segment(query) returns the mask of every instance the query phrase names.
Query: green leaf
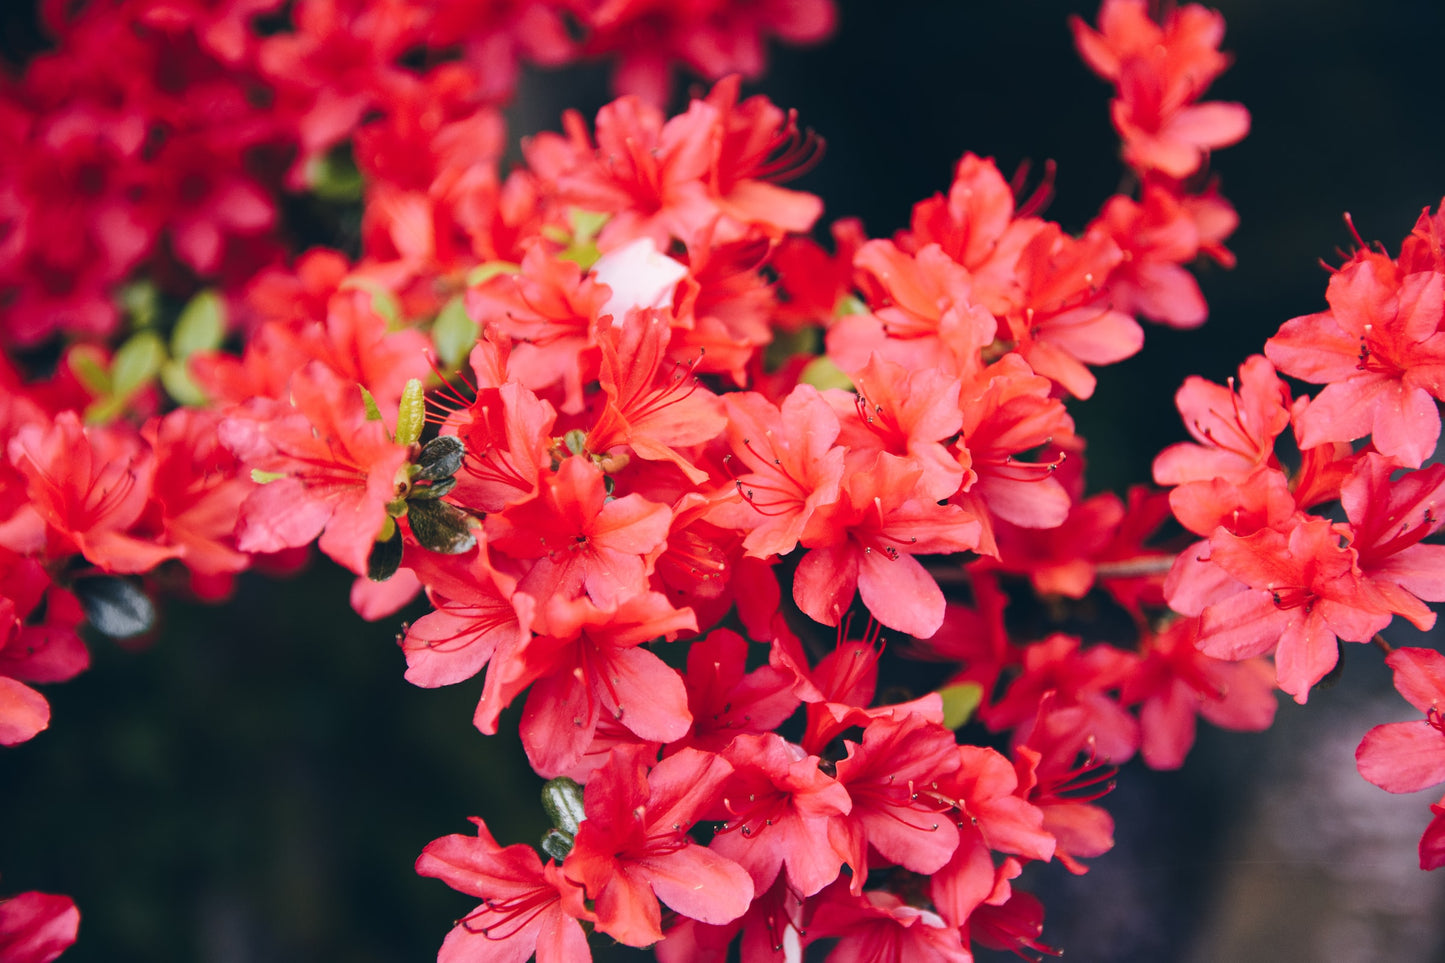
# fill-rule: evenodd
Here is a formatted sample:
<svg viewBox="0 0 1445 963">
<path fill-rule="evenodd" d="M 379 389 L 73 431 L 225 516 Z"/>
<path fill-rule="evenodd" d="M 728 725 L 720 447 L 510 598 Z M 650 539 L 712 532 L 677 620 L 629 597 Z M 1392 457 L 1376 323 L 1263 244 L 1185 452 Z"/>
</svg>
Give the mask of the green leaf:
<svg viewBox="0 0 1445 963">
<path fill-rule="evenodd" d="M 149 630 L 155 623 L 155 610 L 152 602 L 140 588 L 138 580 L 116 576 L 104 575 L 77 578 L 72 587 L 90 624 L 103 634 L 115 638 L 124 638 L 137 635 Z"/>
<path fill-rule="evenodd" d="M 520 265 L 511 262 L 499 261 L 489 261 L 475 267 L 467 275 L 465 280 L 468 287 L 482 284 L 501 274 L 515 274 L 520 272 Z"/>
<path fill-rule="evenodd" d="M 400 399 L 395 439 L 396 443 L 409 446 L 418 441 L 424 427 L 426 410 L 424 391 L 420 379 L 413 378 L 408 380 Z"/>
<path fill-rule="evenodd" d="M 332 202 L 345 203 L 359 201 L 362 197 L 364 182 L 349 149 L 343 146 L 311 162 L 306 169 L 307 180 L 313 192 L 321 199 Z"/>
<path fill-rule="evenodd" d="M 202 291 L 192 298 L 182 310 L 171 336 L 171 356 L 182 361 L 198 350 L 213 350 L 219 347 L 224 339 L 226 327 L 226 315 L 224 303 L 214 290 L 208 289 Z"/>
<path fill-rule="evenodd" d="M 558 777 L 545 783 L 541 795 L 543 807 L 555 827 L 565 833 L 575 835 L 581 822 L 585 819 L 583 788 L 575 781 L 567 777 Z"/>
<path fill-rule="evenodd" d="M 154 379 L 167 356 L 165 347 L 159 335 L 152 331 L 146 330 L 135 333 L 116 353 L 111 366 L 112 393 L 119 398 L 127 398 Z"/>
<path fill-rule="evenodd" d="M 452 555 L 465 553 L 476 545 L 476 537 L 470 526 L 470 516 L 449 503 L 435 500 L 408 501 L 407 517 L 413 534 L 422 546 L 433 552 Z"/>
<path fill-rule="evenodd" d="M 840 318 L 844 316 L 868 313 L 867 305 L 853 294 L 840 297 L 834 309 L 834 318 Z"/>
<path fill-rule="evenodd" d="M 112 381 L 103 351 L 94 345 L 79 344 L 72 347 L 66 354 L 66 362 L 82 385 L 95 395 L 109 395 L 112 390 Z"/>
<path fill-rule="evenodd" d="M 392 292 L 377 282 L 368 279 L 352 276 L 343 281 L 339 286 L 339 290 L 361 290 L 371 295 L 371 308 L 386 321 L 389 327 L 394 329 L 399 326 L 402 319 L 400 302 Z"/>
<path fill-rule="evenodd" d="M 471 319 L 466 311 L 463 296 L 453 297 L 442 309 L 432 326 L 432 336 L 439 358 L 447 369 L 460 368 L 477 342 L 480 332 L 480 325 Z"/>
<path fill-rule="evenodd" d="M 821 390 L 836 388 L 851 390 L 855 387 L 851 380 L 832 360 L 825 356 L 820 356 L 807 364 L 799 374 L 799 381 L 813 386 Z"/>
<path fill-rule="evenodd" d="M 417 470 L 413 476 L 416 480 L 435 481 L 451 477 L 461 468 L 465 455 L 465 444 L 456 436 L 444 435 L 433 439 L 424 446 L 416 461 Z"/>
<path fill-rule="evenodd" d="M 564 443 L 569 451 L 574 455 L 582 455 L 586 450 L 587 432 L 580 429 L 571 429 L 564 434 L 563 439 Z"/>
<path fill-rule="evenodd" d="M 201 406 L 207 404 L 208 398 L 191 377 L 185 362 L 180 360 L 169 360 L 160 369 L 160 380 L 166 391 L 176 402 L 188 406 Z"/>
<path fill-rule="evenodd" d="M 258 484 L 264 485 L 281 479 L 287 477 L 284 473 L 279 473 L 269 472 L 258 469 L 252 469 L 250 475 L 253 481 Z"/>
<path fill-rule="evenodd" d="M 971 681 L 955 685 L 947 686 L 939 690 L 943 702 L 944 726 L 951 730 L 955 730 L 969 721 L 981 702 L 983 693 L 982 686 Z"/>
<path fill-rule="evenodd" d="M 362 394 L 366 415 L 366 421 L 382 421 L 383 417 L 381 413 L 378 405 L 374 397 L 365 386 L 359 385 L 358 386 Z"/>
<path fill-rule="evenodd" d="M 135 329 L 154 327 L 160 312 L 160 302 L 158 289 L 154 283 L 147 280 L 138 280 L 122 287 L 119 293 L 119 300 L 123 311 L 132 321 L 132 325 Z"/>
</svg>

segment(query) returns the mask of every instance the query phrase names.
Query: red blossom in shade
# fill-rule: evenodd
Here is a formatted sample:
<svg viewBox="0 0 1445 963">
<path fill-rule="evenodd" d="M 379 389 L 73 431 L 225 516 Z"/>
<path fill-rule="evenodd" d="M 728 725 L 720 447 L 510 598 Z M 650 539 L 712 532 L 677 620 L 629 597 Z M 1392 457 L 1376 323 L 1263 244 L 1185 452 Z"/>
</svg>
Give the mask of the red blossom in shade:
<svg viewBox="0 0 1445 963">
<path fill-rule="evenodd" d="M 1392 793 L 1416 792 L 1445 781 L 1445 727 L 1440 708 L 1445 702 L 1445 657 L 1433 650 L 1417 648 L 1401 648 L 1393 651 L 1385 661 L 1393 669 L 1396 688 L 1412 706 L 1426 714 L 1426 719 L 1380 725 L 1368 732 L 1355 752 L 1357 767 L 1363 778 Z M 1422 836 L 1419 851 L 1421 870 L 1430 870 L 1445 866 L 1445 798 L 1430 807 L 1434 817 Z"/>
<path fill-rule="evenodd" d="M 737 458 L 751 471 L 737 477 L 737 487 L 742 497 L 729 520 L 748 531 L 743 544 L 749 555 L 759 558 L 790 553 L 809 529 L 818 510 L 838 500 L 844 468 L 845 449 L 834 445 L 840 429 L 838 418 L 815 388 L 800 384 L 782 401 L 781 410 L 754 392 L 725 395 L 728 441 Z"/>
<path fill-rule="evenodd" d="M 696 631 L 696 620 L 690 609 L 674 609 L 660 593 L 647 592 L 631 596 L 613 611 L 603 611 L 583 597 L 574 601 L 551 597 L 537 618 L 543 632 L 520 648 L 517 667 L 508 667 L 496 701 L 506 702 L 534 679 L 520 725 L 522 741 L 534 770 L 550 778 L 571 770 L 587 751 L 603 713 L 643 740 L 668 744 L 685 736 L 691 723 L 686 690 L 678 673 L 641 644 L 660 638 L 675 639 L 682 631 Z M 501 708 L 489 700 L 491 677 L 483 702 L 489 713 Z"/>
<path fill-rule="evenodd" d="M 723 785 L 719 818 L 725 820 L 710 848 L 732 859 L 750 873 L 756 893 L 768 890 L 785 867 L 789 889 L 804 897 L 813 895 L 836 879 L 849 853 L 834 830 L 835 816 L 847 815 L 852 805 L 848 792 L 839 782 L 820 769 L 821 760 L 770 732 L 761 735 L 739 735 L 722 754 L 733 764 L 733 773 Z"/>
<path fill-rule="evenodd" d="M 1134 355 L 1143 345 L 1143 331 L 1135 320 L 1114 306 L 1102 286 L 1123 255 L 1111 237 L 1096 229 L 1076 239 L 1051 222 L 1035 233 L 1020 253 L 1017 270 L 1019 290 L 1004 319 L 1015 349 L 1038 374 L 1048 377 L 1078 399 L 1091 397 L 1097 380 L 1085 365 L 1111 364 Z"/>
<path fill-rule="evenodd" d="M 1147 0 L 1107 0 L 1100 9 L 1097 33 L 1076 16 L 1070 20 L 1079 53 L 1096 73 L 1115 84 L 1118 95 L 1111 105 L 1113 123 L 1125 142 L 1124 159 L 1142 173 L 1154 169 L 1179 180 L 1199 170 L 1207 151 L 1232 144 L 1243 138 L 1249 127 L 1249 113 L 1238 103 L 1193 103 L 1229 64 L 1229 58 L 1217 50 L 1224 31 L 1223 16 L 1196 3 L 1170 9 L 1161 26 L 1149 18 Z"/>
<path fill-rule="evenodd" d="M 1192 619 L 1178 619 L 1161 632 L 1147 634 L 1139 663 L 1123 684 L 1120 696 L 1125 705 L 1138 703 L 1142 757 L 1152 769 L 1179 769 L 1194 742 L 1198 715 L 1214 724 L 1235 731 L 1261 731 L 1271 726 L 1277 705 L 1273 673 L 1267 661 L 1257 658 L 1231 662 L 1206 656 L 1194 646 L 1199 623 Z"/>
<path fill-rule="evenodd" d="M 1022 358 L 1010 352 L 984 370 L 963 389 L 961 404 L 963 415 L 957 458 L 966 471 L 960 490 L 949 500 L 975 515 L 982 525 L 978 553 L 998 556 L 994 519 L 999 519 L 1027 529 L 1054 529 L 1066 521 L 1073 503 L 1070 494 L 1055 474 L 1067 450 L 1076 446 L 1072 420 L 1060 399 L 1052 397 L 1049 379 L 1035 375 Z M 1051 444 L 1062 449 L 1053 461 L 1031 461 L 1019 456 Z"/>
<path fill-rule="evenodd" d="M 0 548 L 0 745 L 14 745 L 29 739 L 48 726 L 50 715 L 47 700 L 27 684 L 67 681 L 89 666 L 89 652 L 76 632 L 85 619 L 76 596 L 53 584 L 40 562 Z"/>
<path fill-rule="evenodd" d="M 1408 467 L 1419 467 L 1434 449 L 1441 429 L 1436 399 L 1445 400 L 1445 334 L 1437 331 L 1445 311 L 1445 274 L 1429 271 L 1398 278 L 1396 266 L 1382 255 L 1371 255 L 1347 264 L 1331 278 L 1327 291 L 1330 310 L 1289 320 L 1266 344 L 1265 353 L 1284 374 L 1325 386 L 1298 418 L 1301 447 L 1310 448 L 1331 441 L 1347 442 L 1370 434 L 1375 449 Z"/>
<path fill-rule="evenodd" d="M 496 387 L 480 386 L 471 405 L 448 418 L 448 433 L 453 431 L 466 445 L 466 453 L 462 467 L 456 476 L 455 501 L 488 512 L 500 512 L 509 506 L 529 499 L 537 492 L 544 464 L 550 464 L 549 451 L 556 410 L 519 383 L 509 382 Z"/>
<path fill-rule="evenodd" d="M 1279 687 L 1304 704 L 1310 688 L 1334 667 L 1338 658 L 1336 639 L 1364 643 L 1391 621 L 1391 613 L 1384 599 L 1359 574 L 1356 551 L 1343 545 L 1333 525 L 1323 518 L 1297 522 L 1287 533 L 1268 528 L 1240 538 L 1221 528 L 1210 538 L 1210 560 L 1238 581 L 1232 593 L 1203 609 L 1198 645 L 1202 652 L 1217 658 L 1238 659 L 1274 652 Z"/>
<path fill-rule="evenodd" d="M 841 882 L 819 897 L 809 927 L 809 938 L 838 937 L 838 944 L 828 957 L 829 963 L 972 963 L 974 957 L 963 943 L 959 930 L 931 911 L 906 904 L 900 897 L 886 890 L 875 890 L 862 893 L 850 892 Z"/>
<path fill-rule="evenodd" d="M 624 445 L 640 458 L 671 463 L 679 468 L 694 485 L 707 480 L 707 474 L 689 461 L 678 449 L 707 442 L 721 433 L 726 425 L 719 400 L 692 377 L 687 367 L 664 365 L 670 332 L 666 314 L 657 310 L 631 311 L 625 318 L 615 319 L 613 325 L 598 338 L 602 356 L 599 380 L 606 399 L 605 407 L 587 437 L 587 450 L 599 455 Z"/>
<path fill-rule="evenodd" d="M 51 963 L 75 942 L 80 920 L 80 913 L 70 897 L 30 891 L 0 901 L 0 958 L 9 963 Z"/>
<path fill-rule="evenodd" d="M 494 697 L 482 701 L 492 709 L 484 714 L 480 706 L 474 721 L 483 732 L 494 733 L 502 702 L 498 697 L 506 671 L 505 662 L 530 639 L 530 628 L 536 603 L 531 596 L 516 590 L 513 581 L 491 568 L 484 549 L 469 557 L 456 558 L 423 552 L 418 567 L 434 610 L 408 626 L 401 640 L 408 667 L 405 678 L 413 684 L 427 688 L 453 684 L 472 677 L 491 661 L 494 667 L 489 673 L 485 690 Z"/>
<path fill-rule="evenodd" d="M 817 537 L 804 536 L 804 544 L 812 546 L 795 573 L 794 598 L 801 610 L 819 622 L 835 626 L 851 604 L 856 590 L 874 618 L 882 624 L 921 638 L 931 636 L 943 622 L 944 597 L 936 582 L 914 554 L 948 554 L 972 549 L 977 543 L 980 523 L 957 506 L 937 503 L 918 487 L 923 471 L 911 461 L 880 452 L 870 470 L 849 476 L 845 499 L 826 508 L 820 516 Z"/>
<path fill-rule="evenodd" d="M 699 816 L 711 806 L 732 767 L 723 757 L 687 748 L 653 765 L 643 749 L 615 749 L 606 765 L 595 772 L 584 793 L 585 817 L 577 831 L 574 845 L 563 866 L 565 877 L 583 886 L 595 909 L 597 929 L 630 946 L 649 946 L 662 938 L 659 899 L 684 916 L 709 924 L 724 924 L 744 915 L 755 893 L 748 873 L 733 861 L 693 841 L 688 833 Z"/>
<path fill-rule="evenodd" d="M 868 469 L 881 451 L 907 459 L 923 470 L 916 489 L 921 496 L 941 501 L 956 493 L 963 479 L 963 470 L 942 442 L 957 434 L 963 419 L 958 401 L 962 383 L 937 367 L 910 370 L 874 355 L 866 366 L 851 376 L 858 394 L 830 390 L 826 396 L 839 417 L 841 432 L 839 440 L 848 450 L 846 463 L 850 474 Z"/>
<path fill-rule="evenodd" d="M 946 864 L 959 843 L 959 831 L 946 811 L 949 807 L 925 791 L 960 767 L 959 749 L 952 733 L 938 724 L 910 714 L 895 718 L 877 717 L 866 726 L 861 744 L 845 740 L 848 756 L 836 763 L 837 778 L 852 799 L 852 811 L 835 819 L 840 846 L 846 839 L 847 862 L 853 873 L 851 888 L 855 894 L 861 893 L 867 873 L 867 852 L 871 846 L 888 861 L 918 873 L 933 874 Z"/>
<path fill-rule="evenodd" d="M 749 642 L 730 629 L 717 629 L 705 638 L 694 641 L 688 649 L 687 670 L 683 677 L 693 722 L 693 731 L 681 740 L 682 744 L 707 751 L 722 752 L 737 736 L 769 733 L 788 719 L 799 705 L 799 699 L 793 692 L 791 675 L 767 664 L 745 674 Z"/>
<path fill-rule="evenodd" d="M 609 499 L 602 471 L 587 458 L 574 455 L 564 460 L 537 498 L 514 505 L 485 519 L 488 542 L 498 554 L 498 567 L 517 569 L 518 589 L 540 599 L 556 595 L 569 600 L 584 591 L 600 608 L 611 610 L 644 590 L 656 559 L 664 547 L 672 518 L 671 510 L 636 493 Z M 515 561 L 504 567 L 501 556 Z"/>
<path fill-rule="evenodd" d="M 273 552 L 306 544 L 320 535 L 320 550 L 355 573 L 365 574 L 370 550 L 387 517 L 386 504 L 396 496 L 397 475 L 409 458 L 405 447 L 392 442 L 383 422 L 369 419 L 358 387 L 344 382 L 326 366 L 313 362 L 292 379 L 289 406 L 259 398 L 220 424 L 220 438 L 251 470 L 276 477 L 254 490 L 242 505 L 239 549 L 248 552 Z"/>
<path fill-rule="evenodd" d="M 48 553 L 57 557 L 77 552 L 105 571 L 127 573 L 146 571 L 178 553 L 178 549 L 130 533 L 145 508 L 156 466 L 154 454 L 132 430 L 122 424 L 104 428 L 84 427 L 74 412 L 60 413 L 52 425 L 23 424 L 9 440 L 8 459 L 26 478 L 31 508 L 46 522 Z"/>
<path fill-rule="evenodd" d="M 1135 655 L 1103 644 L 1084 649 L 1079 638 L 1058 634 L 1025 649 L 1020 674 L 982 718 L 993 731 L 1013 730 L 1016 747 L 1031 738 L 1037 744 L 1056 740 L 1073 747 L 1069 757 L 1083 749 L 1115 766 L 1128 760 L 1138 748 L 1140 739 L 1138 723 L 1110 694 L 1134 671 Z"/>
<path fill-rule="evenodd" d="M 1418 629 L 1427 630 L 1435 624 L 1435 613 L 1421 601 L 1445 601 L 1445 546 L 1419 542 L 1445 524 L 1445 465 L 1433 465 L 1390 482 L 1395 467 L 1379 455 L 1368 452 L 1357 462 L 1353 473 L 1341 488 L 1340 499 L 1347 515 L 1353 535 L 1351 546 L 1357 553 L 1361 573 L 1384 598 L 1392 611 L 1410 620 Z"/>
<path fill-rule="evenodd" d="M 479 907 L 458 921 L 447 937 L 438 955 L 438 963 L 524 963 L 535 954 L 538 963 L 571 963 L 593 959 L 581 921 L 594 919 L 584 904 L 581 887 L 567 879 L 553 861 L 543 864 L 535 850 L 525 845 L 498 846 L 482 819 L 472 818 L 478 830 L 475 837 L 453 834 L 430 842 L 416 861 L 416 874 L 440 879 L 453 889 L 484 899 Z"/>
<path fill-rule="evenodd" d="M 1195 259 L 1200 249 L 1199 227 L 1190 212 L 1173 192 L 1158 184 L 1145 184 L 1142 204 L 1120 194 L 1110 198 L 1095 223 L 1113 238 L 1125 255 L 1106 282 L 1116 308 L 1126 313 L 1140 315 L 1176 328 L 1195 328 L 1206 320 L 1208 308 L 1193 276 L 1182 265 Z"/>
<path fill-rule="evenodd" d="M 1266 358 L 1255 354 L 1241 365 L 1237 382 L 1232 376 L 1224 387 L 1195 376 L 1188 377 L 1174 399 L 1193 442 L 1182 442 L 1165 449 L 1154 461 L 1153 474 L 1155 482 L 1162 485 L 1182 485 L 1219 479 L 1240 485 L 1260 466 L 1280 467 L 1274 455 L 1275 440 L 1290 423 L 1291 392 Z"/>
<path fill-rule="evenodd" d="M 956 805 L 960 842 L 948 864 L 931 877 L 930 895 L 941 916 L 955 925 L 963 925 L 979 904 L 992 898 L 998 880 L 992 852 L 1008 853 L 1032 860 L 1051 860 L 1056 839 L 1044 829 L 1044 813 L 1024 798 L 1013 764 L 993 749 L 965 745 L 959 748 L 961 767 L 938 784 L 931 792 Z"/>
</svg>

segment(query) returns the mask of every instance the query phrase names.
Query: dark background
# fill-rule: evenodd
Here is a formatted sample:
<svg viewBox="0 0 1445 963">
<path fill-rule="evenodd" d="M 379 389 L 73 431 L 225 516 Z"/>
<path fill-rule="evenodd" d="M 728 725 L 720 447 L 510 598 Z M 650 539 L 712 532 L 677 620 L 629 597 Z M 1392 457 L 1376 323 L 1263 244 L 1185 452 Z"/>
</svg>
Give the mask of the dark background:
<svg viewBox="0 0 1445 963">
<path fill-rule="evenodd" d="M 485 815 L 501 842 L 534 841 L 543 827 L 537 786 L 513 738 L 484 738 L 469 727 L 479 681 L 436 692 L 409 687 L 394 637 L 402 618 L 367 626 L 348 610 L 346 575 L 320 562 L 301 580 L 243 579 L 236 603 L 219 610 L 169 603 L 158 639 L 133 651 L 98 640 L 90 673 L 47 691 L 55 716 L 47 733 L 0 756 L 0 892 L 35 888 L 72 894 L 82 909 L 81 939 L 66 961 L 403 961 L 431 959 L 452 921 L 475 902 L 409 870 L 429 839 L 470 829 L 466 815 Z M 1055 866 L 1032 867 L 1023 881 L 1047 906 L 1045 939 L 1078 961 L 1440 959 L 1441 884 L 1415 868 L 1414 842 L 1430 817 L 1425 799 L 1393 799 L 1355 776 L 1350 753 L 1369 724 L 1409 716 L 1373 650 L 1353 646 L 1342 683 L 1301 709 L 1284 702 L 1276 729 L 1264 736 L 1206 732 L 1184 772 L 1155 774 L 1131 764 L 1108 803 L 1118 820 L 1118 848 L 1079 880 Z M 1176 332 L 1151 326 L 1142 355 L 1101 372 L 1096 398 L 1072 409 L 1090 446 L 1090 488 L 1116 488 L 1146 478 L 1151 456 L 1183 435 L 1170 396 L 1190 372 L 1221 381 L 1289 317 L 1322 309 L 1326 274 L 1316 262 L 1350 240 L 1340 216 L 1350 210 L 1363 236 L 1396 249 L 1421 209 L 1445 194 L 1445 130 L 1439 105 L 1438 52 L 1445 6 L 1427 1 L 1239 0 L 1219 4 L 1229 23 L 1225 45 L 1238 59 L 1209 96 L 1245 102 L 1254 116 L 1250 138 L 1213 159 L 1240 217 L 1236 270 L 1201 272 L 1213 317 L 1201 331 Z M 1121 181 L 1107 112 L 1108 89 L 1072 53 L 1067 14 L 1095 15 L 1091 3 L 993 2 L 845 2 L 834 42 L 811 50 L 777 49 L 762 90 L 829 141 L 824 163 L 794 185 L 823 195 L 829 217 L 859 215 L 875 237 L 905 226 L 912 202 L 947 188 L 955 160 L 966 150 L 995 157 L 1006 174 L 1024 159 L 1058 161 L 1057 198 L 1046 214 L 1078 230 Z M 591 113 L 605 101 L 603 68 L 529 75 L 513 119 L 517 134 L 553 126 L 565 106 Z M 7 30 L 20 21 L 14 4 L 5 4 Z"/>
</svg>

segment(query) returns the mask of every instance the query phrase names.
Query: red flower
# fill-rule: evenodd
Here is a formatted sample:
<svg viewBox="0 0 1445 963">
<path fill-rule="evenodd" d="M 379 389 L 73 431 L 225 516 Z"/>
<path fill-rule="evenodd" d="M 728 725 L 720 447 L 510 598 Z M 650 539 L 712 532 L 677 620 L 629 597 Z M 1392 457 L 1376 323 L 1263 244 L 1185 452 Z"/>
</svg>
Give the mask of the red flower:
<svg viewBox="0 0 1445 963">
<path fill-rule="evenodd" d="M 0 958 L 9 963 L 49 963 L 61 955 L 76 939 L 80 918 L 79 912 L 70 897 L 31 891 L 0 901 Z"/>
<path fill-rule="evenodd" d="M 704 923 L 723 924 L 744 915 L 755 893 L 749 873 L 732 861 L 696 843 L 687 834 L 697 818 L 711 804 L 732 767 L 721 757 L 687 748 L 649 768 L 650 760 L 642 749 L 614 749 L 607 764 L 597 771 L 585 789 L 585 816 L 562 870 L 567 878 L 581 884 L 594 904 L 598 929 L 631 946 L 648 946 L 662 938 L 659 899 L 681 914 Z"/>
<path fill-rule="evenodd" d="M 1309 448 L 1331 441 L 1351 441 L 1369 433 L 1377 450 L 1408 467 L 1419 467 L 1434 449 L 1440 433 L 1440 418 L 1435 399 L 1445 400 L 1445 333 L 1436 332 L 1445 313 L 1445 273 L 1415 273 L 1397 281 L 1394 265 L 1382 256 L 1371 256 L 1347 265 L 1332 277 L 1326 294 L 1331 310 L 1290 320 L 1266 343 L 1266 355 L 1287 375 L 1326 385 L 1299 417 L 1301 447 Z"/>
<path fill-rule="evenodd" d="M 549 860 L 544 866 L 533 848 L 523 845 L 499 846 L 481 819 L 474 818 L 478 836 L 450 835 L 430 842 L 416 861 L 416 874 L 441 879 L 454 889 L 484 899 L 482 905 L 456 923 L 438 954 L 438 963 L 525 963 L 535 952 L 537 963 L 569 963 L 592 960 L 586 935 L 578 921 L 595 919 L 584 903 L 581 888 L 565 877 L 558 866 Z"/>
</svg>

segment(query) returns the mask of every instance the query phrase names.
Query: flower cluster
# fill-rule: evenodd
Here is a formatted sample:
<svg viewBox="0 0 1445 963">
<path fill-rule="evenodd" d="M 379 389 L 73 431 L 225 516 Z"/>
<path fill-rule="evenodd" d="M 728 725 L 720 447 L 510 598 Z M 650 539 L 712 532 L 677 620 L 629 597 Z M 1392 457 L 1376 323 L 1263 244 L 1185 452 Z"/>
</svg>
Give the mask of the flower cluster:
<svg viewBox="0 0 1445 963">
<path fill-rule="evenodd" d="M 230 286 L 281 260 L 290 243 L 280 210 L 282 188 L 332 195 L 347 188 L 335 150 L 352 139 L 406 144 L 442 138 L 444 126 L 483 107 L 496 110 L 510 98 L 523 62 L 555 67 L 594 54 L 615 58 L 619 89 L 665 101 L 672 67 L 680 63 L 714 80 L 736 70 L 753 77 L 761 71 L 766 37 L 813 43 L 829 34 L 834 20 L 831 0 L 653 4 L 586 0 L 528 0 L 485 3 L 341 0 L 226 0 L 216 3 L 193 0 L 97 0 L 78 4 L 43 2 L 40 14 L 56 47 L 35 56 L 18 80 L 0 85 L 0 130 L 7 143 L 29 145 L 0 159 L 0 344 L 31 346 L 58 332 L 87 336 L 111 335 L 120 321 L 115 289 L 134 278 L 182 290 L 197 279 Z"/>
<path fill-rule="evenodd" d="M 1094 393 L 1094 369 L 1140 351 L 1145 319 L 1187 329 L 1208 312 L 1188 265 L 1205 255 L 1227 266 L 1235 213 L 1206 175 L 1209 152 L 1245 136 L 1244 107 L 1198 100 L 1226 64 L 1219 15 L 1191 4 L 1150 20 L 1144 0 L 1104 0 L 1096 28 L 1073 23 L 1080 54 L 1117 92 L 1111 112 L 1133 180 L 1077 235 L 1042 216 L 1052 190 L 970 153 L 891 239 L 842 219 L 819 244 L 820 199 L 785 185 L 820 159 L 821 140 L 729 71 L 757 72 L 760 37 L 817 40 L 832 24 L 827 0 L 681 3 L 127 2 L 43 8 L 59 48 L 34 59 L 0 117 L 42 148 L 0 161 L 0 286 L 7 299 L 0 340 L 29 347 L 65 333 L 53 371 L 0 367 L 0 744 L 29 740 L 48 723 L 48 704 L 30 684 L 64 680 L 87 666 L 82 624 L 121 636 L 149 628 L 151 591 L 183 589 L 218 600 L 246 567 L 294 568 L 312 545 L 354 574 L 353 608 L 379 620 L 423 593 L 432 609 L 401 632 L 406 680 L 426 688 L 480 680 L 474 727 L 494 735 L 510 705 L 555 825 L 537 848 L 499 844 L 485 822 L 427 845 L 415 869 L 482 900 L 445 938 L 440 960 L 587 960 L 589 931 L 677 960 L 788 959 L 825 942 L 838 959 L 971 959 L 972 945 L 1046 954 L 1040 901 L 1013 884 L 1028 863 L 1057 860 L 1075 874 L 1114 845 L 1103 798 L 1123 762 L 1181 766 L 1199 719 L 1245 731 L 1271 724 L 1276 683 L 1301 701 L 1336 662 L 1336 640 L 1368 641 L 1398 613 L 1423 628 L 1445 592 L 1433 499 L 1445 469 L 1421 467 L 1438 440 L 1436 335 L 1445 298 L 1441 216 L 1424 216 L 1397 259 L 1363 247 L 1330 280 L 1329 311 L 1292 321 L 1226 387 L 1191 378 L 1178 395 L 1193 440 L 1159 455 L 1152 489 L 1085 495 L 1083 446 L 1066 403 Z M 584 54 L 616 54 L 626 96 L 521 143 L 521 165 L 504 172 L 503 104 L 522 60 L 554 65 Z M 285 263 L 276 192 L 331 184 L 339 144 L 360 172 L 360 257 L 316 247 Z M 72 941 L 78 916 L 65 898 L 28 893 L 0 905 L 0 937 L 47 961 Z M 1031 592 L 1061 606 L 1092 593 L 1127 616 L 1118 638 L 1007 623 Z M 1360 770 L 1389 790 L 1439 782 L 1419 729 L 1369 739 Z M 949 665 L 931 692 L 880 692 L 885 630 L 893 653 Z M 1438 669 L 1401 650 L 1391 657 L 1437 737 Z M 720 80 L 672 117 L 660 106 L 675 61 Z M 152 285 L 113 290 L 140 272 L 173 296 L 214 280 L 172 319 Z M 1170 513 L 1199 539 L 1182 551 L 1156 539 Z M 1277 372 L 1327 385 L 1316 398 L 1294 398 Z M 124 310 L 134 330 L 118 345 L 93 338 L 115 332 Z M 36 227 L 76 220 L 62 245 Z"/>
<path fill-rule="evenodd" d="M 1328 310 L 1288 321 L 1225 387 L 1192 377 L 1178 392 L 1177 404 L 1195 441 L 1172 446 L 1155 460 L 1155 481 L 1172 487 L 1169 503 L 1178 521 L 1203 540 L 1179 556 L 1166 587 L 1171 607 L 1201 620 L 1196 645 L 1217 658 L 1238 659 L 1273 653 L 1279 687 L 1303 704 L 1311 688 L 1336 669 L 1340 642 L 1373 642 L 1390 651 L 1379 634 L 1398 614 L 1422 630 L 1435 625 L 1435 613 L 1424 603 L 1445 601 L 1445 546 L 1423 542 L 1445 523 L 1435 499 L 1445 497 L 1445 465 L 1421 466 L 1433 455 L 1440 435 L 1441 364 L 1445 361 L 1445 275 L 1441 252 L 1442 215 L 1425 210 L 1396 258 L 1362 243 L 1329 280 Z M 1420 789 L 1442 780 L 1420 777 L 1420 761 L 1377 729 L 1361 746 L 1360 772 L 1392 792 Z M 1416 707 L 1429 708 L 1437 698 L 1424 683 L 1407 681 L 1412 667 L 1420 674 L 1436 653 L 1404 648 L 1388 657 L 1401 691 Z M 1316 396 L 1295 398 L 1277 372 L 1323 386 Z M 1422 840 L 1421 865 L 1432 869 L 1443 860 L 1426 856 L 1435 827 Z"/>
</svg>

